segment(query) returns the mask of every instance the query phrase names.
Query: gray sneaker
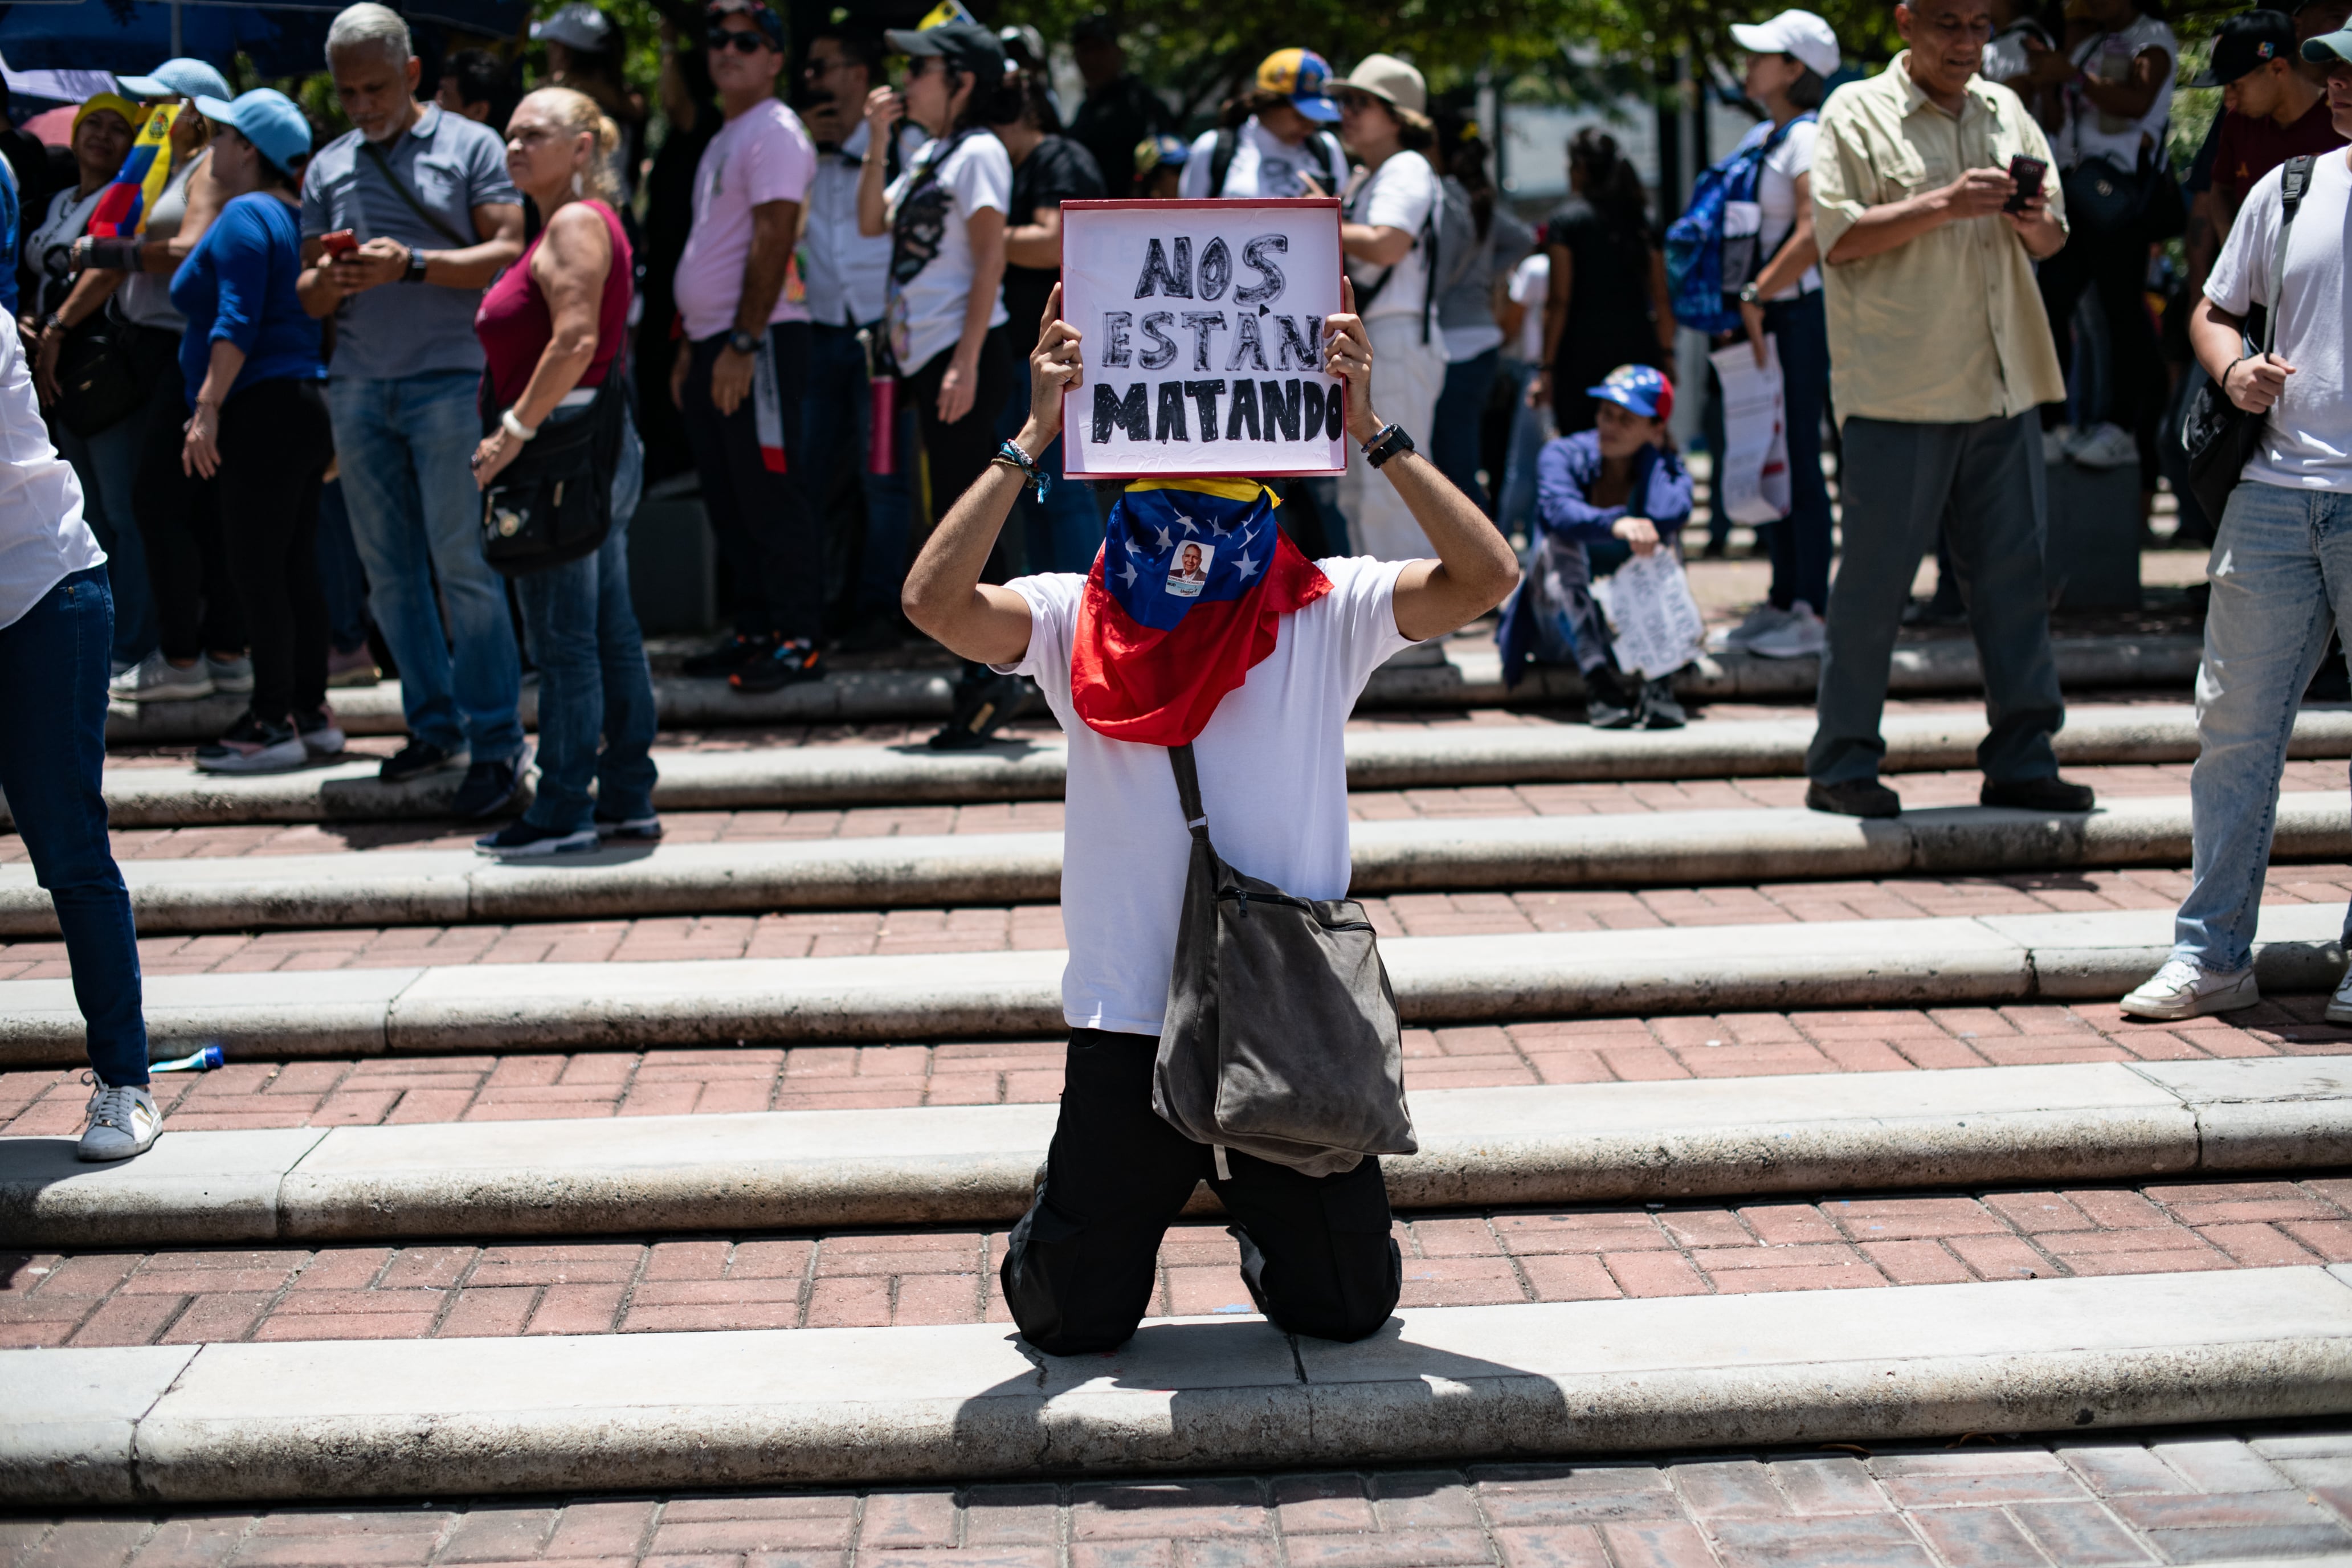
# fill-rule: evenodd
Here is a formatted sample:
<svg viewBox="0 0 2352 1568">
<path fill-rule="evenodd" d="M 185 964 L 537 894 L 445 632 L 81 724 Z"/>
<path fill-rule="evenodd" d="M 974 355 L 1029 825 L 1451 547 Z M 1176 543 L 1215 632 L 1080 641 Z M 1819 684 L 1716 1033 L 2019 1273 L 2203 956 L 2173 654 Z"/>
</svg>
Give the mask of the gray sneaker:
<svg viewBox="0 0 2352 1568">
<path fill-rule="evenodd" d="M 207 653 L 203 662 L 210 674 L 215 691 L 226 694 L 249 694 L 254 689 L 253 663 L 248 656 L 241 655 L 226 660 L 216 659 Z"/>
<path fill-rule="evenodd" d="M 94 1089 L 87 1110 L 87 1127 L 77 1146 L 78 1159 L 86 1162 L 117 1161 L 140 1154 L 152 1146 L 160 1133 L 162 1118 L 150 1089 L 143 1086 L 110 1086 L 91 1075 L 85 1075 Z"/>
<path fill-rule="evenodd" d="M 130 670 L 109 681 L 110 700 L 133 702 L 191 700 L 212 696 L 217 690 L 207 660 L 200 658 L 194 665 L 184 668 L 174 666 L 159 652 L 148 656 Z"/>
</svg>

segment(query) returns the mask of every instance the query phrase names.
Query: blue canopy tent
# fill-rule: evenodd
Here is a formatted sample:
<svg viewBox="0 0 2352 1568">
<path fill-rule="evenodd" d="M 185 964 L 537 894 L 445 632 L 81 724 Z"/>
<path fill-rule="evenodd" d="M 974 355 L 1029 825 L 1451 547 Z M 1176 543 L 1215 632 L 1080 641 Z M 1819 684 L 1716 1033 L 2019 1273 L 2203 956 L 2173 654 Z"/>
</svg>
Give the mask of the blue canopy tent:
<svg viewBox="0 0 2352 1568">
<path fill-rule="evenodd" d="M 0 56 L 15 69 L 103 69 L 118 75 L 143 73 L 168 57 L 193 56 L 226 70 L 233 57 L 243 52 L 265 78 L 303 74 L 321 68 L 324 37 L 333 16 L 349 0 L 319 0 L 313 4 L 222 4 L 208 0 L 16 0 L 0 5 Z M 530 12 L 525 0 L 394 0 L 394 6 L 414 22 L 440 24 L 490 37 L 514 37 Z"/>
</svg>

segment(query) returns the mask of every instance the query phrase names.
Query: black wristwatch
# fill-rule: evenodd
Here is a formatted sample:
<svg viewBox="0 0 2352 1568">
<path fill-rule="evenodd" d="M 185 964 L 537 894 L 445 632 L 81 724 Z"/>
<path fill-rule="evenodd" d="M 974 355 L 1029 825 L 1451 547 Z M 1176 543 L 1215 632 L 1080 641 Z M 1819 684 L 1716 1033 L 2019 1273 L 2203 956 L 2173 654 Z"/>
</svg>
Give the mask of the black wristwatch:
<svg viewBox="0 0 2352 1568">
<path fill-rule="evenodd" d="M 423 253 L 412 247 L 410 251 L 408 263 L 400 281 L 410 284 L 421 284 L 426 281 L 426 261 Z"/>
<path fill-rule="evenodd" d="M 53 327 L 62 331 L 70 331 L 58 310 L 51 310 L 42 320 L 39 324 L 41 332 L 45 333 Z"/>
<path fill-rule="evenodd" d="M 757 334 L 738 329 L 730 332 L 727 341 L 727 347 L 732 352 L 748 356 L 755 355 L 759 349 L 761 340 Z"/>
<path fill-rule="evenodd" d="M 1401 425 L 1391 423 L 1379 431 L 1364 448 L 1365 457 L 1372 468 L 1377 468 L 1399 454 L 1417 450 L 1409 435 Z"/>
</svg>

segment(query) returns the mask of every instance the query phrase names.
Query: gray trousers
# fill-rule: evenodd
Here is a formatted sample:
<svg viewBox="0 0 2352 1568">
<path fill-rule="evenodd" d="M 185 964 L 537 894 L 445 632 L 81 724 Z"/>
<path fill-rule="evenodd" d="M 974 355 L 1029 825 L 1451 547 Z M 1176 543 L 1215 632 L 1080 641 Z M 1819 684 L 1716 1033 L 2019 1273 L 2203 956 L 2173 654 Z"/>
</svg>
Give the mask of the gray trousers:
<svg viewBox="0 0 2352 1568">
<path fill-rule="evenodd" d="M 1806 757 L 1808 776 L 1824 784 L 1874 778 L 1886 750 L 1879 732 L 1894 645 L 1918 563 L 1944 529 L 1984 675 L 1990 734 L 1978 749 L 1978 763 L 1989 781 L 2006 783 L 2053 776 L 2058 768 L 2050 736 L 2063 725 L 2063 709 L 2049 635 L 2043 552 L 2047 502 L 2038 416 L 2029 414 L 1958 424 L 1894 422 L 1853 416 L 1843 426 L 1843 553 L 1829 597 L 1826 651 L 1821 668 L 1816 732 Z"/>
</svg>

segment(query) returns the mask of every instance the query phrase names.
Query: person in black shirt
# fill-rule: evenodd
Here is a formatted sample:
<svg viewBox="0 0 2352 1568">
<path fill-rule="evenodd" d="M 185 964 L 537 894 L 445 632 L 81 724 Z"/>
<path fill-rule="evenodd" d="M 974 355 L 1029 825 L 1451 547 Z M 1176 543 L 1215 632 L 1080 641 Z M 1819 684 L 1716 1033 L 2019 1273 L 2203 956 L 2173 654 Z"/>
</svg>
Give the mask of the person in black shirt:
<svg viewBox="0 0 2352 1568">
<path fill-rule="evenodd" d="M 1570 435 L 1593 427 L 1592 400 L 1582 393 L 1617 365 L 1632 363 L 1671 369 L 1674 323 L 1667 294 L 1663 255 L 1646 209 L 1646 197 L 1638 173 L 1607 133 L 1588 127 L 1572 140 L 1569 153 L 1571 195 L 1545 228 L 1550 272 L 1544 320 L 1545 365 L 1529 395 L 1539 403 L 1549 400 L 1559 434 Z"/>
<path fill-rule="evenodd" d="M 1014 167 L 1005 238 L 1007 262 L 1002 284 L 1004 307 L 1013 328 L 1040 321 L 1060 275 L 1062 201 L 1102 198 L 1106 183 L 1092 153 L 1059 130 L 1041 72 L 1020 72 L 1020 111 L 1016 119 L 989 127 L 1004 145 Z M 1101 521 L 1087 484 L 1056 480 L 1042 504 L 1027 490 L 1018 504 L 1031 572 L 1086 572 L 1101 541 Z M 1030 408 L 1026 374 L 1017 380 L 1000 424 L 1005 437 L 1017 433 Z M 1059 476 L 1063 459 L 1058 447 L 1048 449 L 1042 462 L 1046 473 Z"/>
<path fill-rule="evenodd" d="M 1139 142 L 1175 129 L 1170 110 L 1151 89 L 1126 70 L 1126 55 L 1110 17 L 1097 15 L 1078 22 L 1072 35 L 1076 65 L 1087 89 L 1084 102 L 1072 118 L 1068 134 L 1091 154 L 1108 196 L 1123 199 L 1135 195 L 1135 155 Z M 1013 319 L 1017 325 L 1024 321 L 1016 312 Z"/>
</svg>

